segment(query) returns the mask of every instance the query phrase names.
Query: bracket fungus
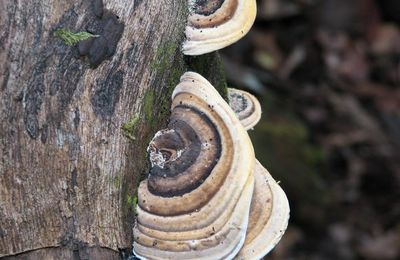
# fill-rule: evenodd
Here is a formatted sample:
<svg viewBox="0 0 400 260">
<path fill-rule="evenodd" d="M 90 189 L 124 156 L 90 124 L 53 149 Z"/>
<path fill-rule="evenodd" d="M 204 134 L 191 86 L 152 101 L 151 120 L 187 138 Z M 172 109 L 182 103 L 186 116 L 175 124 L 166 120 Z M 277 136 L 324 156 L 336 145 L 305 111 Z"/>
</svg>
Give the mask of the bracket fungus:
<svg viewBox="0 0 400 260">
<path fill-rule="evenodd" d="M 185 33 L 186 37 L 182 50 L 185 55 L 200 55 L 221 49 L 239 40 L 249 31 L 255 20 L 257 10 L 256 5 L 256 0 L 189 0 L 189 15 Z"/>
<path fill-rule="evenodd" d="M 245 242 L 243 247 L 236 257 L 236 259 L 246 260 L 249 259 L 260 259 L 271 251 L 279 241 L 283 235 L 287 227 L 290 213 L 289 204 L 286 195 L 282 189 L 257 159 L 254 170 L 255 184 L 251 205 L 249 223 Z M 260 103 L 256 97 L 246 91 L 230 88 L 228 88 L 228 92 L 229 104 L 232 109 L 246 130 L 252 129 L 261 119 L 261 107 Z"/>
<path fill-rule="evenodd" d="M 134 237 L 133 252 L 141 259 L 235 259 L 257 259 L 271 250 L 279 240 L 287 224 L 288 210 L 286 196 L 268 173 L 255 158 L 253 147 L 249 137 L 239 118 L 208 81 L 197 73 L 187 72 L 182 77 L 172 96 L 171 115 L 168 128 L 157 132 L 148 147 L 152 167 L 147 180 L 142 181 L 138 190 L 137 220 L 134 229 Z"/>
<path fill-rule="evenodd" d="M 251 204 L 248 228 L 244 245 L 236 257 L 236 259 L 246 260 L 249 259 L 260 259 L 271 251 L 280 240 L 284 233 L 287 227 L 289 218 L 289 204 L 286 196 L 283 190 L 276 182 L 265 168 L 261 164 L 257 159 L 254 170 L 255 186 Z"/>
<path fill-rule="evenodd" d="M 261 118 L 261 106 L 257 98 L 251 94 L 245 91 L 232 88 L 228 88 L 228 97 L 230 106 L 237 116 L 246 130 L 252 129 L 259 121 Z"/>
<path fill-rule="evenodd" d="M 174 90 L 172 100 L 172 112 L 168 129 L 159 131 L 149 145 L 150 158 L 152 166 L 148 179 L 141 183 L 138 190 L 138 217 L 134 232 L 134 253 L 143 259 L 232 259 L 238 252 L 244 243 L 254 182 L 253 172 L 255 161 L 254 152 L 249 136 L 231 109 L 209 82 L 197 73 L 186 72 L 181 78 L 181 82 Z"/>
</svg>

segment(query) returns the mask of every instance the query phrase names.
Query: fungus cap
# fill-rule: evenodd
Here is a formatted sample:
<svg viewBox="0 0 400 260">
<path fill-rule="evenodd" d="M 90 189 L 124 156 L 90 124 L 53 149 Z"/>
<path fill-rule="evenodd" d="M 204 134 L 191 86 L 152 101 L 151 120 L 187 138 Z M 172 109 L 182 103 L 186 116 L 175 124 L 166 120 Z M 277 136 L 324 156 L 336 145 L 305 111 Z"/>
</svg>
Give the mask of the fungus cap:
<svg viewBox="0 0 400 260">
<path fill-rule="evenodd" d="M 254 172 L 255 184 L 253 196 L 251 204 L 249 223 L 244 245 L 235 259 L 247 260 L 248 259 L 260 259 L 271 251 L 281 239 L 287 227 L 290 213 L 289 204 L 286 196 L 283 190 L 276 182 L 265 168 L 256 160 Z"/>
<path fill-rule="evenodd" d="M 280 240 L 288 224 L 289 214 L 290 211 L 288 201 L 284 192 L 264 167 L 256 160 L 254 171 L 255 185 L 251 205 L 249 223 L 244 246 L 236 257 L 236 259 L 260 259 L 271 251 Z M 259 101 L 252 95 L 242 90 L 228 88 L 229 103 L 236 115 L 240 120 L 243 126 L 248 130 L 255 126 L 259 121 L 261 117 L 261 107 Z"/>
<path fill-rule="evenodd" d="M 249 93 L 245 91 L 237 89 L 232 88 L 228 88 L 228 92 L 229 104 L 232 109 L 235 113 L 246 130 L 252 129 L 256 124 L 260 121 L 262 112 L 260 103 L 256 97 Z"/>
<path fill-rule="evenodd" d="M 134 231 L 134 251 L 141 259 L 211 259 L 232 259 L 238 252 L 244 243 L 254 183 L 253 171 L 255 162 L 253 148 L 247 133 L 231 109 L 209 82 L 197 73 L 187 72 L 181 77 L 181 81 L 175 89 L 172 98 L 172 111 L 168 129 L 162 130 L 155 135 L 148 148 L 152 165 L 148 179 L 141 183 L 138 190 L 138 216 Z"/>
<path fill-rule="evenodd" d="M 189 12 L 188 23 L 186 27 L 186 40 L 183 45 L 182 50 L 185 55 L 200 55 L 221 49 L 239 40 L 249 31 L 255 20 L 256 14 L 256 0 L 189 0 Z"/>
</svg>

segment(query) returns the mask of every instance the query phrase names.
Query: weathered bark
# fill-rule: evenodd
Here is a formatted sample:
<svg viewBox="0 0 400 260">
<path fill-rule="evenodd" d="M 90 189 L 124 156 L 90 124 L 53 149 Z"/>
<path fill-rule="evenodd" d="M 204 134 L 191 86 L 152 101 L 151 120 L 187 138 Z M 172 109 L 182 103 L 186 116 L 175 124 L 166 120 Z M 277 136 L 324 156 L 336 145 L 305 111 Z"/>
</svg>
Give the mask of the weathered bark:
<svg viewBox="0 0 400 260">
<path fill-rule="evenodd" d="M 132 243 L 132 227 L 134 222 L 135 194 L 139 179 L 145 175 L 147 166 L 146 147 L 149 139 L 160 126 L 164 124 L 169 111 L 170 95 L 180 76 L 185 70 L 194 69 L 202 73 L 218 86 L 224 87 L 224 79 L 219 79 L 220 66 L 216 55 L 209 55 L 202 58 L 184 58 L 180 52 L 187 12 L 187 0 L 147 0 L 123 1 L 105 0 L 103 13 L 98 6 L 102 1 L 82 1 L 30 0 L 23 1 L 1 0 L 0 8 L 0 139 L 0 256 L 25 257 L 29 259 L 109 259 L 118 258 L 124 250 L 128 253 Z M 74 31 L 95 31 L 101 38 L 84 43 L 89 45 L 88 56 L 80 56 L 77 47 L 69 47 L 53 35 L 57 28 L 65 28 Z M 118 42 L 114 38 L 120 28 L 123 34 Z M 106 26 L 109 17 L 117 27 Z M 107 35 L 113 38 L 114 42 L 107 39 Z M 111 50 L 116 43 L 115 53 Z"/>
</svg>

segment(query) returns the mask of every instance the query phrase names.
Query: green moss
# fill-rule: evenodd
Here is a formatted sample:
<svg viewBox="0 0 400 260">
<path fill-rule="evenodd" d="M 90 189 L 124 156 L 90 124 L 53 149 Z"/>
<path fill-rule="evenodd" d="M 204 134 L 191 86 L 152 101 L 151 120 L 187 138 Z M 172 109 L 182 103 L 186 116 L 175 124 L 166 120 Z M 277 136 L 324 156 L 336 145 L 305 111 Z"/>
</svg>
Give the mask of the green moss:
<svg viewBox="0 0 400 260">
<path fill-rule="evenodd" d="M 114 176 L 113 180 L 112 181 L 113 184 L 115 188 L 119 188 L 121 183 L 121 180 L 119 176 Z"/>
<path fill-rule="evenodd" d="M 148 90 L 147 90 L 144 96 L 143 102 L 143 110 L 145 117 L 146 120 L 150 120 L 152 119 L 153 109 L 155 101 L 155 91 L 150 89 Z"/>
<path fill-rule="evenodd" d="M 180 48 L 183 41 L 185 37 L 184 33 L 186 25 L 186 22 L 181 22 L 179 28 L 174 29 L 179 33 L 178 38 L 170 38 L 169 36 L 163 37 L 166 41 L 160 43 L 158 48 L 157 48 L 153 59 L 150 64 L 151 69 L 156 71 L 156 75 L 160 75 L 163 77 L 165 73 L 175 69 L 174 60 L 175 62 L 177 57 L 182 63 L 183 57 Z M 179 12 L 176 14 L 181 17 L 182 17 L 185 21 L 189 13 L 188 8 L 181 8 L 175 11 Z"/>
<path fill-rule="evenodd" d="M 170 113 L 170 98 L 175 87 L 179 82 L 181 76 L 187 71 L 193 71 L 200 74 L 210 81 L 220 94 L 227 100 L 227 85 L 223 65 L 220 56 L 216 53 L 209 54 L 196 57 L 184 57 L 180 49 L 180 45 L 183 39 L 183 34 L 182 39 L 169 41 L 162 44 L 158 48 L 150 65 L 156 75 L 153 84 L 162 85 L 161 93 L 156 93 L 152 90 L 148 90 L 145 95 L 144 102 L 144 110 L 146 121 L 151 127 L 155 127 Z"/>
<path fill-rule="evenodd" d="M 126 202 L 127 200 L 128 207 L 130 207 L 133 212 L 136 213 L 136 209 L 138 202 L 138 198 L 136 194 L 134 195 L 127 195 Z"/>
<path fill-rule="evenodd" d="M 165 72 L 171 68 L 171 61 L 173 58 L 175 54 L 178 47 L 178 44 L 174 42 L 167 42 L 157 49 L 156 52 L 155 56 L 150 65 L 152 69 L 156 71 L 158 75 L 163 75 Z"/>
<path fill-rule="evenodd" d="M 178 84 L 180 76 L 185 72 L 185 66 L 183 61 L 183 57 L 180 51 L 179 43 L 176 41 L 169 41 L 163 44 L 157 49 L 153 60 L 150 65 L 156 76 L 152 84 L 161 85 L 160 93 L 157 93 L 153 90 L 149 90 L 145 93 L 143 109 L 145 114 L 146 121 L 153 127 L 154 127 L 169 113 L 170 99 L 174 87 Z"/>
<path fill-rule="evenodd" d="M 212 84 L 225 100 L 227 100 L 227 86 L 225 73 L 223 65 L 221 58 L 217 52 L 211 53 L 199 56 L 187 57 L 187 61 L 189 70 L 196 72 L 200 74 L 208 80 Z"/>
<path fill-rule="evenodd" d="M 62 28 L 55 31 L 55 36 L 63 40 L 64 43 L 69 46 L 72 46 L 76 44 L 81 41 L 96 37 L 99 37 L 99 35 L 94 35 L 90 33 L 86 32 L 79 32 L 75 33 L 67 29 Z"/>
<path fill-rule="evenodd" d="M 187 69 L 186 65 L 183 60 L 183 56 L 180 50 L 180 45 L 176 42 L 167 42 L 156 50 L 155 57 L 151 63 L 151 67 L 156 75 L 152 84 L 157 85 L 161 85 L 160 91 L 156 93 L 155 91 L 149 90 L 145 93 L 143 108 L 145 116 L 146 122 L 152 129 L 155 129 L 166 120 L 170 112 L 170 108 L 171 96 L 174 88 L 179 82 L 181 76 Z"/>
<path fill-rule="evenodd" d="M 225 75 L 221 59 L 217 53 L 210 54 L 199 57 L 185 57 L 182 53 L 180 49 L 184 36 L 182 35 L 181 39 L 170 39 L 166 42 L 162 43 L 159 48 L 155 51 L 154 57 L 150 64 L 151 69 L 155 76 L 150 86 L 159 86 L 157 92 L 151 89 L 146 91 L 143 102 L 143 110 L 145 123 L 152 131 L 165 123 L 170 112 L 171 96 L 175 87 L 179 82 L 182 75 L 187 71 L 193 71 L 202 75 L 210 81 L 226 100 L 227 98 L 227 88 Z"/>
<path fill-rule="evenodd" d="M 122 130 L 124 135 L 131 140 L 135 140 L 135 128 L 139 120 L 139 116 L 137 113 L 131 117 L 129 121 L 123 124 L 122 124 L 121 128 Z"/>
<path fill-rule="evenodd" d="M 172 95 L 173 90 L 180 81 L 180 77 L 185 73 L 186 69 L 185 65 L 182 60 L 179 59 L 179 60 L 176 59 L 173 64 L 173 66 L 170 70 L 168 77 L 166 79 L 166 85 L 169 92 L 170 93 L 167 93 Z"/>
</svg>

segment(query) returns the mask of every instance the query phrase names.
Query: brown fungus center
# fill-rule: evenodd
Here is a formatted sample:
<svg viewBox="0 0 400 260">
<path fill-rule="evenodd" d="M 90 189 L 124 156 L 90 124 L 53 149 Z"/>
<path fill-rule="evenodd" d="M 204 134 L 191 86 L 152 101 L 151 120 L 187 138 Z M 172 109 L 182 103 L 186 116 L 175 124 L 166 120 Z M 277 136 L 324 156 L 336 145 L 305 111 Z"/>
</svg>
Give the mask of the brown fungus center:
<svg viewBox="0 0 400 260">
<path fill-rule="evenodd" d="M 190 26 L 200 29 L 203 28 L 211 28 L 216 27 L 225 23 L 229 21 L 234 15 L 238 7 L 238 0 L 228 0 L 223 1 L 221 0 L 198 0 L 193 3 L 192 10 L 193 10 L 192 14 L 189 18 L 189 22 Z"/>
<path fill-rule="evenodd" d="M 198 14 L 207 16 L 214 13 L 215 12 L 219 9 L 226 0 L 197 0 L 193 2 L 195 3 L 194 4 L 193 8 L 195 13 Z"/>
<path fill-rule="evenodd" d="M 178 106 L 173 109 L 168 130 L 163 130 L 158 133 L 149 145 L 150 159 L 153 167 L 150 171 L 148 183 L 150 192 L 159 196 L 168 197 L 179 196 L 191 191 L 201 185 L 210 174 L 218 161 L 221 154 L 221 150 L 220 137 L 214 124 L 204 114 L 192 107 L 182 106 Z"/>
</svg>

